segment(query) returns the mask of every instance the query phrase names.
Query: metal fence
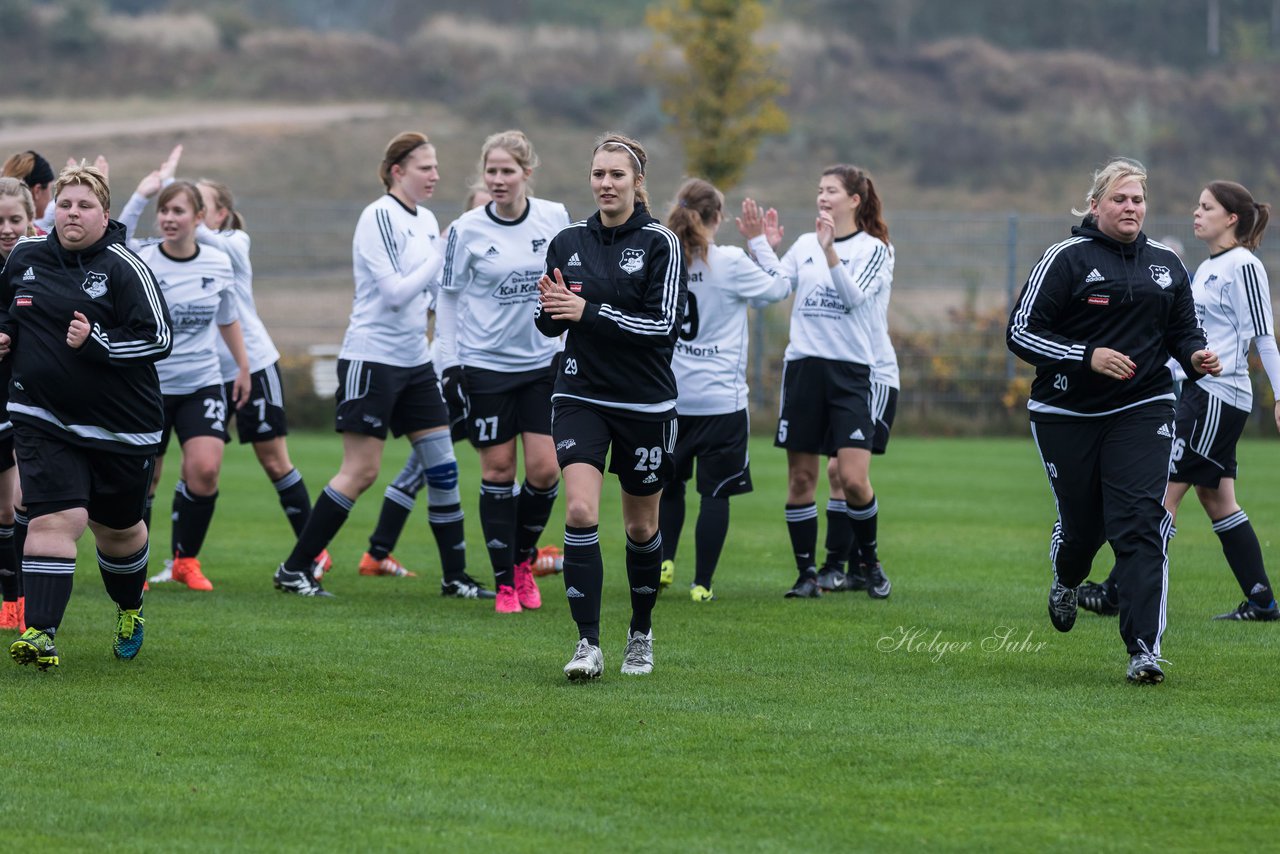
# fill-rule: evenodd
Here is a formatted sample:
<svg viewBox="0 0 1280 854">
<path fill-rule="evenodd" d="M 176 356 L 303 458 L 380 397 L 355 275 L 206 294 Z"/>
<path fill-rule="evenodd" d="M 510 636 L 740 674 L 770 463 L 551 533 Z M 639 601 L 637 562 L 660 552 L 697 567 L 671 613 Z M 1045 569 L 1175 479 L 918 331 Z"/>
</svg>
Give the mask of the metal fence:
<svg viewBox="0 0 1280 854">
<path fill-rule="evenodd" d="M 1004 330 L 1010 305 L 1044 248 L 1067 237 L 1075 220 L 1069 215 L 1008 214 L 896 211 L 888 219 L 897 256 L 889 323 L 903 376 L 898 419 L 908 432 L 959 434 L 1025 429 L 1025 391 L 1031 372 L 1005 349 Z M 309 351 L 339 345 L 349 315 L 351 294 L 351 234 L 363 204 L 312 202 L 288 207 L 290 211 L 306 210 L 306 223 L 280 216 L 282 207 L 245 205 L 254 241 L 255 289 L 259 310 L 281 350 L 293 362 L 306 362 Z M 782 352 L 786 346 L 790 301 L 754 312 L 748 380 L 752 387 L 753 424 L 771 430 L 777 407 Z M 1207 255 L 1193 235 L 1189 217 L 1147 219 L 1145 230 L 1152 238 L 1175 240 L 1185 248 L 1184 259 L 1191 270 Z M 788 240 L 812 229 L 813 211 L 787 209 L 781 216 Z M 1260 255 L 1269 270 L 1280 269 L 1280 252 L 1264 246 Z M 436 213 L 445 224 L 460 212 L 441 207 Z M 738 240 L 730 224 L 719 235 L 724 243 Z"/>
</svg>

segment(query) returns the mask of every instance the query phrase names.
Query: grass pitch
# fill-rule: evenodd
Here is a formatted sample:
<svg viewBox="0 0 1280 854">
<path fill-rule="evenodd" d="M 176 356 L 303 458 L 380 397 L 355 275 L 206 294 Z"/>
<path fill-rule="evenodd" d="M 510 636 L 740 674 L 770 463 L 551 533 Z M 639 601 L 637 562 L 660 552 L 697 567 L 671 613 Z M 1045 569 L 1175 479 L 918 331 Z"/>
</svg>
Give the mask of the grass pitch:
<svg viewBox="0 0 1280 854">
<path fill-rule="evenodd" d="M 782 454 L 761 441 L 754 446 L 755 494 L 734 499 L 730 536 L 709 606 L 688 601 L 695 507 L 691 507 L 676 582 L 655 613 L 656 669 L 650 678 L 619 675 L 628 609 L 616 481 L 607 479 L 601 533 L 606 562 L 603 681 L 571 686 L 560 672 L 577 639 L 558 578 L 544 579 L 542 611 L 500 617 L 482 603 L 440 598 L 433 543 L 419 507 L 396 555 L 422 575 L 415 579 L 360 578 L 354 570 L 381 501 L 382 482 L 362 498 L 333 547 L 332 601 L 288 597 L 271 589 L 270 573 L 290 548 L 290 533 L 270 486 L 245 447 L 229 446 L 217 515 L 201 560 L 216 589 L 207 595 L 159 584 L 147 597 L 146 645 L 135 662 L 115 662 L 109 648 L 114 613 L 86 549 L 58 645 L 64 664 L 51 674 L 0 662 L 1 766 L 9 786 L 0 814 L 7 844 L 50 850 L 582 850 L 617 851 L 1032 850 L 1195 850 L 1275 843 L 1280 626 L 1212 622 L 1241 598 L 1200 508 L 1188 498 L 1171 551 L 1167 683 L 1158 687 L 1129 686 L 1116 621 L 1084 613 L 1068 636 L 1053 631 L 1045 614 L 1052 498 L 1030 440 L 895 440 L 872 470 L 881 506 L 880 543 L 894 595 L 882 603 L 852 592 L 805 602 L 781 598 L 794 576 L 782 511 L 786 470 Z M 1240 492 L 1276 578 L 1280 491 L 1272 441 L 1242 445 Z M 326 434 L 291 436 L 290 448 L 314 495 L 338 466 L 340 442 Z M 474 454 L 461 447 L 472 574 L 491 581 L 474 506 L 479 480 Z M 179 465 L 171 456 L 156 515 L 153 572 L 168 542 L 167 494 Z M 391 445 L 383 471 L 392 477 L 408 446 Z M 561 505 L 545 543 L 560 536 Z M 1095 566 L 1095 578 L 1110 565 L 1105 548 Z"/>
</svg>

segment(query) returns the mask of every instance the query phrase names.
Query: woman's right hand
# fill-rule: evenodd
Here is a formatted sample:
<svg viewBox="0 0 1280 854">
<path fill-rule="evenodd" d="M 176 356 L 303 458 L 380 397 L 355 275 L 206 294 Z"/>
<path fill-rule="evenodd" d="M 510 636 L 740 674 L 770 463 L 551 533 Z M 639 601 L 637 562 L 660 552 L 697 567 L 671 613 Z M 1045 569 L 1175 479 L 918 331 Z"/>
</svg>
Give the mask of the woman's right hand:
<svg viewBox="0 0 1280 854">
<path fill-rule="evenodd" d="M 1090 361 L 1090 366 L 1093 371 L 1116 380 L 1126 380 L 1132 378 L 1136 371 L 1136 364 L 1124 354 L 1109 348 L 1099 347 L 1093 351 Z"/>
<path fill-rule="evenodd" d="M 764 211 L 753 199 L 747 198 L 742 201 L 741 216 L 734 218 L 740 234 L 748 241 L 765 233 L 764 222 Z"/>
</svg>

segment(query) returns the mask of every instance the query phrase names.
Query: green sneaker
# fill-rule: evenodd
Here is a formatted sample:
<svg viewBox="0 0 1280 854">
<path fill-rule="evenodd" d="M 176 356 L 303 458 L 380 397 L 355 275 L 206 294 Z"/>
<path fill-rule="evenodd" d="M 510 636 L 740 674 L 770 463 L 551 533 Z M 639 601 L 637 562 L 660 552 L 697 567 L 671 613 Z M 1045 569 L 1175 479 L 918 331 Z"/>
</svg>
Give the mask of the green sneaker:
<svg viewBox="0 0 1280 854">
<path fill-rule="evenodd" d="M 123 609 L 117 608 L 116 629 L 113 641 L 113 651 L 116 657 L 123 660 L 130 660 L 136 657 L 143 643 L 145 620 L 141 617 L 141 606 L 137 609 Z"/>
<path fill-rule="evenodd" d="M 661 562 L 659 584 L 660 589 L 664 589 L 668 587 L 673 583 L 675 575 L 675 563 L 671 560 L 665 560 Z"/>
<path fill-rule="evenodd" d="M 10 655 L 18 665 L 35 664 L 43 671 L 59 665 L 59 659 L 53 638 L 47 632 L 30 626 L 10 647 Z"/>
</svg>

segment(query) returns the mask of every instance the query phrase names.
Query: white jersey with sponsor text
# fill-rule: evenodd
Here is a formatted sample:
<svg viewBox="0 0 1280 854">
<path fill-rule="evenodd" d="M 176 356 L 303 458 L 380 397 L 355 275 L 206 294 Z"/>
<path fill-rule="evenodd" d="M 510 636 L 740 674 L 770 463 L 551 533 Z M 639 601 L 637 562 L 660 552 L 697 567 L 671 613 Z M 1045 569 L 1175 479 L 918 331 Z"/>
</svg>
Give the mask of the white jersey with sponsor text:
<svg viewBox="0 0 1280 854">
<path fill-rule="evenodd" d="M 437 218 L 426 208 L 409 209 L 389 193 L 366 207 L 359 218 L 353 239 L 353 272 L 355 288 L 351 315 L 339 356 L 343 359 L 372 362 L 398 367 L 413 367 L 428 363 L 430 359 L 426 330 L 429 288 L 425 288 L 398 310 L 393 310 L 378 289 L 377 282 L 389 276 L 407 274 L 441 249 Z"/>
<path fill-rule="evenodd" d="M 1203 261 L 1197 269 L 1192 282 L 1192 292 L 1199 324 L 1206 334 L 1209 349 L 1218 355 L 1222 368 L 1220 376 L 1203 376 L 1197 382 L 1202 389 L 1230 406 L 1247 411 L 1252 409 L 1252 388 L 1248 368 L 1248 356 L 1251 342 L 1258 336 L 1274 335 L 1273 313 L 1267 273 L 1260 260 L 1248 249 L 1238 246 Z"/>
<path fill-rule="evenodd" d="M 502 372 L 521 372 L 549 365 L 560 346 L 557 339 L 543 336 L 534 325 L 534 311 L 538 298 L 537 282 L 545 270 L 546 249 L 550 239 L 571 222 L 563 204 L 530 197 L 524 215 L 509 223 L 496 217 L 494 202 L 467 212 L 452 223 L 447 236 L 442 289 L 459 293 L 456 347 L 459 364 Z"/>
<path fill-rule="evenodd" d="M 169 309 L 172 321 L 173 347 L 170 355 L 156 364 L 162 394 L 168 395 L 188 394 L 206 386 L 222 384 L 222 375 L 217 350 L 218 328 L 238 320 L 238 308 L 234 292 L 234 276 L 230 259 L 225 253 L 212 246 L 197 244 L 197 255 L 187 260 L 173 259 L 164 253 L 159 242 L 142 244 L 136 252 L 154 273 Z"/>
<path fill-rule="evenodd" d="M 280 355 L 257 311 L 253 293 L 253 273 L 250 257 L 251 237 L 243 230 L 228 230 L 214 231 L 202 225 L 197 228 L 197 241 L 215 247 L 227 254 L 231 262 L 234 278 L 234 290 L 241 327 L 251 372 L 258 372 L 276 363 Z M 238 366 L 225 343 L 219 335 L 217 343 L 223 382 L 232 382 L 238 373 Z"/>
<path fill-rule="evenodd" d="M 790 283 L 778 273 L 779 262 L 772 252 L 761 252 L 759 267 L 738 247 L 710 245 L 706 260 L 696 259 L 688 267 L 688 293 L 684 322 L 675 345 L 672 364 L 678 388 L 677 411 L 682 415 L 704 416 L 737 413 L 749 403 L 746 370 L 748 335 L 748 307 L 751 302 L 768 303 L 784 299 L 790 292 Z"/>
<path fill-rule="evenodd" d="M 892 276 L 892 255 L 885 243 L 862 231 L 834 242 L 834 249 L 854 286 L 867 299 L 859 306 L 847 305 L 833 282 L 826 258 L 815 233 L 803 234 L 788 251 L 781 261 L 781 272 L 791 282 L 795 297 L 791 315 L 790 338 L 784 354 L 785 362 L 806 358 L 819 358 L 868 365 L 875 364 L 875 337 L 872 320 L 872 299 Z"/>
</svg>

